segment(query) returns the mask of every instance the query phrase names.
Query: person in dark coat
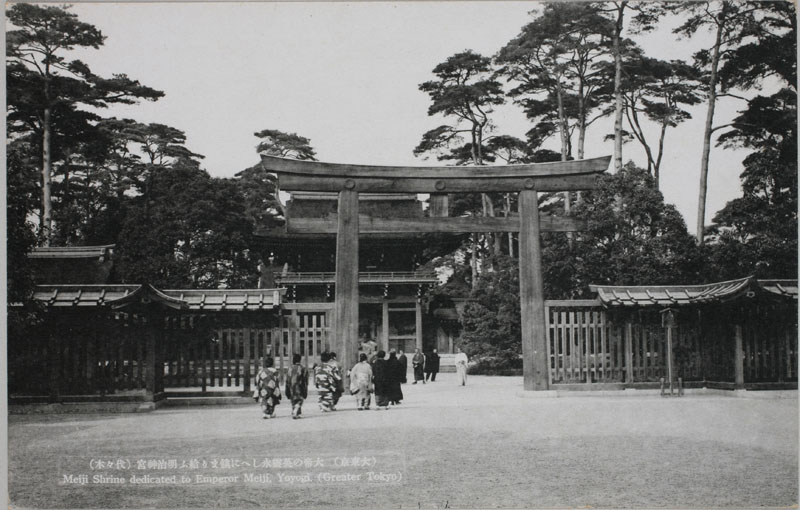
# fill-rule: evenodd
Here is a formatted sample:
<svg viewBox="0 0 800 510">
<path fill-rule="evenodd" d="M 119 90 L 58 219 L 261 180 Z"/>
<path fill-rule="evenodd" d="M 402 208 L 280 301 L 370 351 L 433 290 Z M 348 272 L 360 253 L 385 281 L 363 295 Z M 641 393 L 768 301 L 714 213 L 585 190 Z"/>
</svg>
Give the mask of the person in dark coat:
<svg viewBox="0 0 800 510">
<path fill-rule="evenodd" d="M 403 398 L 403 395 L 401 387 L 402 376 L 404 368 L 397 358 L 394 350 L 391 350 L 387 364 L 390 375 L 391 375 L 389 383 L 389 400 L 392 405 L 400 404 Z"/>
<path fill-rule="evenodd" d="M 385 359 L 385 351 L 379 350 L 373 365 L 373 377 L 376 405 L 376 410 L 383 408 L 388 410 L 389 400 L 389 391 L 390 393 L 389 383 L 391 379 L 391 375 L 389 370 L 388 363 Z"/>
<path fill-rule="evenodd" d="M 425 373 L 425 379 L 434 382 L 437 374 L 439 370 L 440 362 L 440 358 L 437 352 L 437 349 L 433 349 L 433 351 L 426 356 Z"/>
<path fill-rule="evenodd" d="M 403 384 L 407 383 L 407 374 L 408 362 L 407 358 L 402 350 L 399 350 L 398 356 L 398 360 L 402 366 L 402 372 L 401 376 L 400 381 Z"/>
</svg>

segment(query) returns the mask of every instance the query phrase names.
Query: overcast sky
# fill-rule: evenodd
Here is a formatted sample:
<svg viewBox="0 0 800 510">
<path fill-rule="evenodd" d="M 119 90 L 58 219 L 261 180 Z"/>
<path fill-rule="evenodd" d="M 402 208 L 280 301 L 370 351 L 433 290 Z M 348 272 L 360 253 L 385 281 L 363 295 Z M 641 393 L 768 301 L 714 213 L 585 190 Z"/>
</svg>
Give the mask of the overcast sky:
<svg viewBox="0 0 800 510">
<path fill-rule="evenodd" d="M 204 167 L 214 176 L 229 176 L 257 162 L 255 132 L 267 128 L 297 133 L 310 139 L 320 161 L 367 164 L 422 165 L 427 163 L 411 154 L 424 132 L 442 123 L 442 118 L 427 117 L 428 96 L 417 89 L 419 84 L 432 78 L 432 69 L 454 53 L 469 49 L 488 56 L 493 55 L 532 19 L 528 13 L 537 4 L 529 2 L 309 3 L 227 2 L 217 3 L 81 3 L 72 8 L 79 18 L 100 28 L 107 38 L 104 47 L 78 55 L 98 74 L 125 73 L 147 85 L 164 91 L 166 96 L 157 102 L 117 108 L 105 114 L 167 124 L 185 131 L 189 148 L 206 156 Z M 662 173 L 662 189 L 668 202 L 676 204 L 692 232 L 695 225 L 704 106 L 693 110 L 693 120 L 668 133 Z M 746 153 L 715 149 L 711 157 L 707 222 L 729 200 L 740 194 L 739 176 Z M 664 59 L 689 58 L 703 40 L 676 40 L 667 29 L 642 41 L 648 55 Z M 531 126 L 518 106 L 500 107 L 493 117 L 498 132 L 522 137 Z M 612 154 L 614 145 L 601 139 L 614 130 L 612 117 L 595 123 L 587 142 L 586 158 Z M 743 103 L 731 103 L 718 107 L 717 124 L 728 122 Z M 636 143 L 625 145 L 624 158 L 644 166 L 646 162 Z M 557 149 L 556 138 L 550 148 Z"/>
</svg>

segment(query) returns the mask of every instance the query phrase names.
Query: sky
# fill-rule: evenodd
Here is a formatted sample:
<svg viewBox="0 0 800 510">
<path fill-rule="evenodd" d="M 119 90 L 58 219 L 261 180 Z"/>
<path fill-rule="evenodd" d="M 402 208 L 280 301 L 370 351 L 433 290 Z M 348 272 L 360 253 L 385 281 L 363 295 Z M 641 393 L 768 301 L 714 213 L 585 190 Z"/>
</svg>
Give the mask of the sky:
<svg viewBox="0 0 800 510">
<path fill-rule="evenodd" d="M 343 163 L 390 165 L 422 165 L 436 163 L 415 157 L 412 152 L 423 133 L 443 123 L 443 119 L 426 115 L 430 100 L 417 86 L 433 78 L 432 69 L 450 56 L 467 48 L 491 57 L 529 22 L 537 2 L 368 2 L 78 3 L 72 9 L 81 19 L 98 27 L 108 39 L 100 49 L 74 53 L 102 77 L 120 72 L 166 93 L 160 101 L 111 108 L 103 114 L 170 125 L 186 132 L 188 148 L 206 156 L 203 166 L 213 176 L 228 177 L 258 162 L 255 131 L 277 129 L 309 137 L 320 161 Z M 674 204 L 683 215 L 690 232 L 694 232 L 705 105 L 692 109 L 693 119 L 668 132 L 661 187 L 667 202 Z M 712 150 L 706 222 L 729 200 L 740 195 L 739 177 L 746 152 L 719 149 Z M 710 40 L 706 35 L 690 40 L 676 40 L 667 27 L 675 20 L 663 20 L 666 28 L 639 40 L 649 56 L 665 59 L 686 58 Z M 492 117 L 498 133 L 522 137 L 531 126 L 517 104 L 500 106 Z M 602 141 L 605 134 L 613 132 L 613 118 L 598 121 L 587 137 L 586 158 L 613 154 L 613 142 Z M 744 104 L 733 100 L 719 104 L 715 124 L 727 123 Z M 625 145 L 623 158 L 645 166 L 644 154 L 635 142 Z M 554 138 L 548 147 L 556 150 L 558 141 Z"/>
</svg>

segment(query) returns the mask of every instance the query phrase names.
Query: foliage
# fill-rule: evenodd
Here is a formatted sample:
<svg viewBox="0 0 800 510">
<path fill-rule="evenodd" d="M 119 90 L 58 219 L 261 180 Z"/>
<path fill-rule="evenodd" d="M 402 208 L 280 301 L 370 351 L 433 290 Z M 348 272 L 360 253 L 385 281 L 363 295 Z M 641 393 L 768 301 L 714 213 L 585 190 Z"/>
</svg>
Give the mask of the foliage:
<svg viewBox="0 0 800 510">
<path fill-rule="evenodd" d="M 250 257 L 249 248 L 251 243 L 252 225 L 246 218 L 242 197 L 236 184 L 228 180 L 212 178 L 205 172 L 183 161 L 173 167 L 168 167 L 153 175 L 148 198 L 138 197 L 129 208 L 118 242 L 117 277 L 124 283 L 149 283 L 160 288 L 209 288 L 226 287 L 253 288 L 257 279 L 256 260 Z"/>
<path fill-rule="evenodd" d="M 466 304 L 462 318 L 463 333 L 461 338 L 464 350 L 473 356 L 498 358 L 501 364 L 511 363 L 519 357 L 521 336 L 520 329 L 519 272 L 516 260 L 503 256 L 494 258 L 492 266 L 495 270 L 482 273 L 470 295 L 470 301 Z"/>
<path fill-rule="evenodd" d="M 770 76 L 783 80 L 783 88 L 770 96 L 758 95 L 748 101 L 747 108 L 733 120 L 732 129 L 719 137 L 719 144 L 729 147 L 747 148 L 754 151 L 743 160 L 744 170 L 741 175 L 742 196 L 731 201 L 713 217 L 714 225 L 706 232 L 713 238 L 710 255 L 722 278 L 754 274 L 760 277 L 797 278 L 797 131 L 796 52 L 797 22 L 794 6 L 784 2 L 759 3 L 759 23 L 748 25 L 743 29 L 747 41 L 731 52 L 719 74 L 725 86 L 758 86 L 763 79 Z"/>
<path fill-rule="evenodd" d="M 707 278 L 703 270 L 702 253 L 697 249 L 681 215 L 672 205 L 664 203 L 663 195 L 656 189 L 653 179 L 646 170 L 628 164 L 619 173 L 603 176 L 599 181 L 599 188 L 584 193 L 584 200 L 574 210 L 575 216 L 588 221 L 588 229 L 576 236 L 573 253 L 569 250 L 556 234 L 548 234 L 546 239 L 543 265 L 548 268 L 545 277 L 547 298 L 588 297 L 588 284 L 632 285 L 697 283 Z"/>
<path fill-rule="evenodd" d="M 439 114 L 455 120 L 450 124 L 441 125 L 425 133 L 421 141 L 414 150 L 414 154 L 437 153 L 440 160 L 445 159 L 454 159 L 461 164 L 466 163 L 462 134 L 469 133 L 468 149 L 470 157 L 469 161 L 473 164 L 482 164 L 485 135 L 491 129 L 490 118 L 493 106 L 503 104 L 505 100 L 501 85 L 492 74 L 491 59 L 468 50 L 454 55 L 432 69 L 437 79 L 419 85 L 420 90 L 427 93 L 432 100 L 427 115 L 432 116 Z"/>
<path fill-rule="evenodd" d="M 485 357 L 478 359 L 475 363 L 471 364 L 467 367 L 468 374 L 473 375 L 508 376 L 523 376 L 522 360 L 519 356 L 513 359 L 501 359 L 489 357 Z"/>
<path fill-rule="evenodd" d="M 623 62 L 625 72 L 622 83 L 623 99 L 626 117 L 632 134 L 644 149 L 647 156 L 647 169 L 653 174 L 658 188 L 661 164 L 664 153 L 664 143 L 667 128 L 673 128 L 692 117 L 683 107 L 700 103 L 703 98 L 700 75 L 696 69 L 679 60 L 669 62 L 645 56 L 640 51 L 636 51 Z M 658 125 L 661 131 L 655 148 L 647 139 L 641 117 L 642 115 L 648 120 Z"/>
<path fill-rule="evenodd" d="M 41 197 L 40 234 L 44 243 L 49 244 L 52 232 L 53 211 L 51 189 L 54 162 L 63 161 L 63 171 L 69 175 L 72 169 L 73 155 L 82 152 L 85 145 L 94 138 L 94 122 L 100 119 L 97 115 L 80 110 L 80 106 L 103 108 L 115 103 L 132 104 L 139 99 L 157 100 L 163 92 L 144 86 L 123 74 L 117 74 L 109 78 L 98 77 L 80 60 L 68 60 L 64 54 L 76 48 L 99 48 L 105 39 L 102 33 L 92 25 L 82 22 L 65 7 L 43 6 L 18 2 L 5 11 L 12 28 L 6 32 L 8 96 L 7 130 L 17 137 L 26 137 L 41 149 Z M 53 188 L 52 193 L 71 192 L 67 185 L 60 190 Z M 64 207 L 62 217 L 70 207 Z"/>
<path fill-rule="evenodd" d="M 316 161 L 315 157 L 316 153 L 310 144 L 310 140 L 294 133 L 286 133 L 278 130 L 270 129 L 266 129 L 253 134 L 263 140 L 257 145 L 256 152 L 272 156 L 284 157 L 301 160 L 309 160 Z"/>
<path fill-rule="evenodd" d="M 591 3 L 554 3 L 546 5 L 538 17 L 523 27 L 520 34 L 501 49 L 495 57 L 501 73 L 518 85 L 509 92 L 523 108 L 528 118 L 537 122 L 527 134 L 532 146 L 539 147 L 548 137 L 560 132 L 562 159 L 567 160 L 572 154 L 572 132 L 578 129 L 578 157 L 582 158 L 586 127 L 608 112 L 603 108 L 611 99 L 607 67 L 603 65 L 610 51 L 606 34 L 610 30 L 608 21 Z M 599 115 L 591 116 L 592 112 L 599 109 Z"/>
</svg>

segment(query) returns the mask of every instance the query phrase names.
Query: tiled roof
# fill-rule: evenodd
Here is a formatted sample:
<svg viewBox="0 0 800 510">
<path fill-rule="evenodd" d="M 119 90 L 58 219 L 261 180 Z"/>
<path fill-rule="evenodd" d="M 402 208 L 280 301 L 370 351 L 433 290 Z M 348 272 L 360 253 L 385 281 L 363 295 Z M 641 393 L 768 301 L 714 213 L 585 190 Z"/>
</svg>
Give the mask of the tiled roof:
<svg viewBox="0 0 800 510">
<path fill-rule="evenodd" d="M 590 289 L 597 294 L 602 303 L 607 306 L 675 306 L 714 302 L 724 302 L 743 296 L 753 296 L 757 293 L 767 292 L 771 295 L 778 295 L 796 300 L 798 295 L 797 280 L 756 280 L 753 276 L 740 279 L 723 282 L 699 285 L 667 286 L 618 286 L 590 285 Z"/>
<path fill-rule="evenodd" d="M 143 302 L 156 301 L 168 307 L 193 311 L 224 311 L 269 310 L 280 306 L 283 289 L 179 289 L 162 291 L 147 285 L 38 285 L 33 295 L 35 300 L 45 303 L 50 307 L 65 308 L 82 308 L 108 306 L 114 308 L 121 308 L 133 302 Z"/>
<path fill-rule="evenodd" d="M 281 296 L 285 289 L 194 289 L 192 290 L 166 290 L 162 293 L 188 303 L 188 310 L 196 310 L 235 311 L 271 309 L 281 305 Z"/>
</svg>

